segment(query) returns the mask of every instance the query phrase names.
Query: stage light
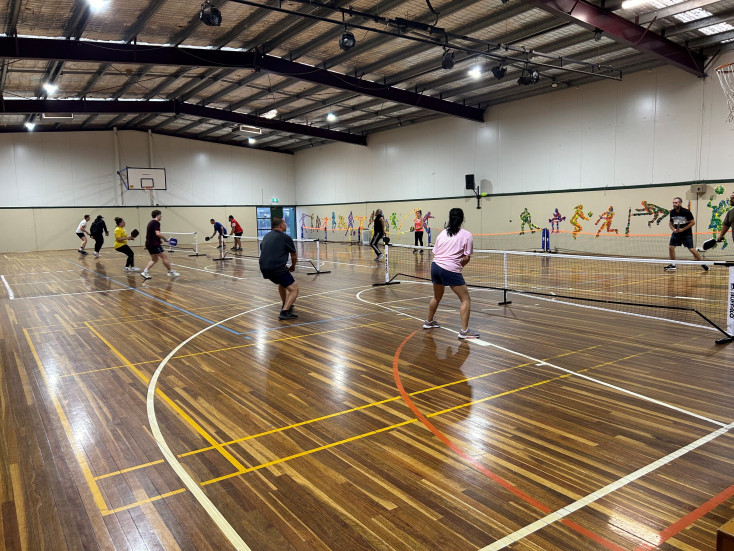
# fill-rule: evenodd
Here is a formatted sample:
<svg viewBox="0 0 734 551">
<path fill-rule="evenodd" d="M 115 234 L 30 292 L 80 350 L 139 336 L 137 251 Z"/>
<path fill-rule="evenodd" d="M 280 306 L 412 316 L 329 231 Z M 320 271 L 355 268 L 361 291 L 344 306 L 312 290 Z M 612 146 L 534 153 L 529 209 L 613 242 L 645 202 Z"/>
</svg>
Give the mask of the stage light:
<svg viewBox="0 0 734 551">
<path fill-rule="evenodd" d="M 506 68 L 504 66 L 503 68 L 501 64 L 497 64 L 499 65 L 492 67 L 491 71 L 496 79 L 500 80 L 505 76 L 506 72 Z"/>
<path fill-rule="evenodd" d="M 454 58 L 454 52 L 449 50 L 445 50 L 443 55 L 441 64 L 443 69 L 448 70 L 452 69 L 455 63 Z"/>
<path fill-rule="evenodd" d="M 30 131 L 31 131 L 35 128 L 36 124 L 34 122 L 28 121 L 24 123 L 24 126 Z"/>
<path fill-rule="evenodd" d="M 339 46 L 343 51 L 347 51 L 353 48 L 356 44 L 356 40 L 353 34 L 346 29 L 342 34 L 339 39 Z"/>
<path fill-rule="evenodd" d="M 58 86 L 54 84 L 50 83 L 44 83 L 43 86 L 44 90 L 49 94 L 53 94 L 58 90 Z"/>
<path fill-rule="evenodd" d="M 517 80 L 518 85 L 530 85 L 535 84 L 539 81 L 540 77 L 539 72 L 535 69 L 524 69 L 521 76 Z"/>
<path fill-rule="evenodd" d="M 337 118 L 335 114 L 331 112 L 329 112 L 326 117 L 327 121 L 332 122 L 337 120 Z"/>
<path fill-rule="evenodd" d="M 199 16 L 200 20 L 207 26 L 220 26 L 222 22 L 222 16 L 220 10 L 214 6 L 210 4 L 209 0 L 205 0 L 201 6 L 201 10 Z"/>
<path fill-rule="evenodd" d="M 594 40 L 595 42 L 599 42 L 600 41 L 602 37 L 603 31 L 599 29 L 595 29 L 594 34 Z"/>
</svg>

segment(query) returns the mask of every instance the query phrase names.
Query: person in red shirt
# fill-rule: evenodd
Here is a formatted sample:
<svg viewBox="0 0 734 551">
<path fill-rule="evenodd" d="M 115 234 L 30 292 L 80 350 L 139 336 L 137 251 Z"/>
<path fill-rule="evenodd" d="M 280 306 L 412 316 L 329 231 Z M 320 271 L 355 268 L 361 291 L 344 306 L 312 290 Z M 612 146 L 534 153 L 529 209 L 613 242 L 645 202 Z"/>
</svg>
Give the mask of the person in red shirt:
<svg viewBox="0 0 734 551">
<path fill-rule="evenodd" d="M 234 215 L 229 215 L 228 219 L 229 219 L 231 226 L 231 232 L 234 236 L 234 245 L 231 250 L 236 251 L 242 251 L 241 242 L 241 237 L 243 233 L 243 229 L 237 221 L 233 216 Z"/>
</svg>

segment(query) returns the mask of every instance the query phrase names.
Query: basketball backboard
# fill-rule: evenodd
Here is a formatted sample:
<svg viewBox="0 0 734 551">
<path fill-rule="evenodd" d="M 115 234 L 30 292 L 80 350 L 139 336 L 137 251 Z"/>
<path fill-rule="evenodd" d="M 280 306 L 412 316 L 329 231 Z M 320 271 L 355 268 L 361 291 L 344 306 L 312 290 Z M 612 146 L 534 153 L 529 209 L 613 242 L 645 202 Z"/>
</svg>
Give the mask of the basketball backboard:
<svg viewBox="0 0 734 551">
<path fill-rule="evenodd" d="M 167 190 L 166 172 L 165 168 L 152 168 L 126 167 L 118 172 L 122 182 L 127 190 Z"/>
</svg>

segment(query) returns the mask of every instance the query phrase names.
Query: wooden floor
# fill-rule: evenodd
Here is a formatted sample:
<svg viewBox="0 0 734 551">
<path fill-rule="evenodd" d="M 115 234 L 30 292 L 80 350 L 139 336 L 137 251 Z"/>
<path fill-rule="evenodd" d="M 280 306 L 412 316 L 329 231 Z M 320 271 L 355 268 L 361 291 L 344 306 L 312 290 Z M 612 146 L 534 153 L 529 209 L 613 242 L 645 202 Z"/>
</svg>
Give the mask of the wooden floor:
<svg viewBox="0 0 734 551">
<path fill-rule="evenodd" d="M 715 346 L 716 331 L 518 296 L 510 306 L 498 306 L 499 293 L 472 289 L 472 326 L 481 332 L 481 341 L 458 341 L 458 303 L 449 292 L 437 315 L 442 329 L 422 330 L 431 287 L 417 281 L 373 288 L 385 275 L 367 247 L 331 245 L 324 266 L 330 274 L 307 275 L 306 266 L 295 274 L 301 288 L 296 321 L 279 322 L 276 286 L 262 279 L 253 258 L 216 262 L 211 257 L 173 255 L 180 278 L 170 279 L 159 264 L 148 281 L 123 271 L 124 256 L 106 248 L 100 260 L 70 251 L 0 255 L 0 329 L 2 369 L 0 463 L 0 548 L 8 550 L 126 549 L 403 550 L 714 550 L 717 528 L 734 516 L 734 345 Z M 148 259 L 141 249 L 136 249 L 139 267 Z"/>
</svg>

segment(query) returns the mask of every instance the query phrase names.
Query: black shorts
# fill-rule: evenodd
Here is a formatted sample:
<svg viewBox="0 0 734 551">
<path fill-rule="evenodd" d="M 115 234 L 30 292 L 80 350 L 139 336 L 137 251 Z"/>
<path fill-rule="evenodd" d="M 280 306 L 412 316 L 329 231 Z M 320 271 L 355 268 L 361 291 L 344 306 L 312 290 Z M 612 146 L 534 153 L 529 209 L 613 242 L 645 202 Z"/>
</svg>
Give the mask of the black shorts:
<svg viewBox="0 0 734 551">
<path fill-rule="evenodd" d="M 431 277 L 432 283 L 440 285 L 452 287 L 455 286 L 461 286 L 466 284 L 461 272 L 452 272 L 439 266 L 434 262 L 431 263 Z"/>
<path fill-rule="evenodd" d="M 275 270 L 269 271 L 262 271 L 263 278 L 271 281 L 276 284 L 280 285 L 286 288 L 295 282 L 295 280 L 291 273 L 286 267 Z"/>
<path fill-rule="evenodd" d="M 672 233 L 670 239 L 669 246 L 676 247 L 682 245 L 688 249 L 692 249 L 694 247 L 692 233 L 686 234 Z"/>
<path fill-rule="evenodd" d="M 241 237 L 243 233 L 244 232 L 237 232 L 233 234 L 235 237 Z"/>
<path fill-rule="evenodd" d="M 82 241 L 85 237 L 85 234 L 83 233 L 76 233 L 76 234 Z"/>
<path fill-rule="evenodd" d="M 163 247 L 160 245 L 152 247 L 146 247 L 147 251 L 152 255 L 155 255 L 163 253 L 164 251 Z"/>
</svg>

